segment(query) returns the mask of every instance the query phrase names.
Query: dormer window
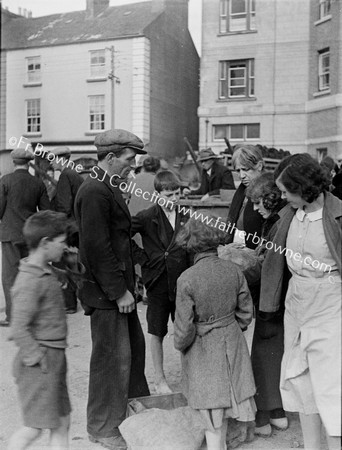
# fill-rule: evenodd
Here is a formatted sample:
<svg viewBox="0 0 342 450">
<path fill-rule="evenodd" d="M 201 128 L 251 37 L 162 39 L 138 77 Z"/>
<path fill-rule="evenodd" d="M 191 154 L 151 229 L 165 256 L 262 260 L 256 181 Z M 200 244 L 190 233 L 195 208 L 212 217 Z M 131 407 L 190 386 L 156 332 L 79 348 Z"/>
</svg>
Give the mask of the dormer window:
<svg viewBox="0 0 342 450">
<path fill-rule="evenodd" d="M 27 60 L 27 82 L 31 84 L 40 83 L 41 81 L 41 59 L 40 55 L 35 57 L 28 57 Z"/>
<path fill-rule="evenodd" d="M 102 50 L 98 50 L 90 51 L 90 77 L 93 78 L 101 78 L 106 77 L 106 66 L 105 55 L 105 51 L 104 49 Z"/>
</svg>

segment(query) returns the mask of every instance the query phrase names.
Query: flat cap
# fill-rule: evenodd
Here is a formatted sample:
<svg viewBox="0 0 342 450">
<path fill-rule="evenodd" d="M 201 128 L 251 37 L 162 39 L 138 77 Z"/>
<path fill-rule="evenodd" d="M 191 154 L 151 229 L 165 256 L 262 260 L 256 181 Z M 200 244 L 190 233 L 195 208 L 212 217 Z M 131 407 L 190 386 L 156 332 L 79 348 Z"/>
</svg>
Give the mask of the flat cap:
<svg viewBox="0 0 342 450">
<path fill-rule="evenodd" d="M 56 156 L 65 156 L 70 157 L 71 153 L 71 151 L 69 147 L 65 146 L 60 146 L 62 147 L 57 147 L 54 149 L 53 149 L 51 153 L 52 153 Z"/>
<path fill-rule="evenodd" d="M 103 132 L 97 135 L 95 139 L 94 144 L 97 148 L 98 153 L 118 152 L 125 148 L 130 148 L 136 151 L 137 154 L 145 154 L 147 153 L 144 149 L 144 144 L 141 139 L 132 133 L 128 131 L 121 129 L 114 129 Z"/>
<path fill-rule="evenodd" d="M 10 154 L 12 159 L 15 160 L 24 160 L 28 161 L 34 159 L 34 157 L 32 153 L 28 150 L 23 149 L 19 148 L 15 148 Z"/>
</svg>

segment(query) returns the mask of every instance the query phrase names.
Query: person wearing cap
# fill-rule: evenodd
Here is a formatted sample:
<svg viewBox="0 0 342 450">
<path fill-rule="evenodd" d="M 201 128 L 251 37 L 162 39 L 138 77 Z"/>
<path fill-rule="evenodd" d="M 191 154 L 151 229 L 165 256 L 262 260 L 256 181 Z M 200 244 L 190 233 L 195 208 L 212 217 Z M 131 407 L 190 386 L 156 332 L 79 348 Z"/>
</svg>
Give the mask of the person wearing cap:
<svg viewBox="0 0 342 450">
<path fill-rule="evenodd" d="M 64 212 L 70 220 L 75 220 L 74 211 L 74 204 L 77 192 L 83 181 L 84 181 L 81 175 L 77 172 L 73 168 L 69 167 L 69 163 L 71 154 L 69 147 L 64 146 L 55 148 L 51 153 L 55 155 L 55 157 L 50 164 L 55 171 L 60 171 L 60 176 L 57 183 L 55 193 L 51 201 L 52 208 L 57 212 Z M 66 311 L 69 315 L 77 312 L 77 296 L 74 286 L 69 283 L 63 290 Z M 60 268 L 64 268 L 63 261 L 59 266 Z"/>
<path fill-rule="evenodd" d="M 200 187 L 196 190 L 184 189 L 184 194 L 202 195 L 203 196 L 201 200 L 205 200 L 209 198 L 209 196 L 220 194 L 220 189 L 235 190 L 234 180 L 231 172 L 228 168 L 219 163 L 220 156 L 216 155 L 211 148 L 200 150 L 197 161 L 202 165 L 202 175 Z"/>
<path fill-rule="evenodd" d="M 4 175 L 0 180 L 0 237 L 2 252 L 2 282 L 5 298 L 6 308 L 6 319 L 0 321 L 0 326 L 8 326 L 10 322 L 11 310 L 11 299 L 10 290 L 18 273 L 19 261 L 28 255 L 22 231 L 26 219 L 39 210 L 50 209 L 50 204 L 45 186 L 43 182 L 29 173 L 28 168 L 29 161 L 34 158 L 32 153 L 28 150 L 17 148 L 11 152 L 11 157 L 13 161 L 14 169 L 13 173 Z"/>
<path fill-rule="evenodd" d="M 134 265 L 132 255 L 131 230 L 131 217 L 119 187 L 127 178 L 134 165 L 136 154 L 145 154 L 143 142 L 135 135 L 125 130 L 116 129 L 100 133 L 95 139 L 98 157 L 98 165 L 93 167 L 91 173 L 78 190 L 75 203 L 75 214 L 79 230 L 80 258 L 86 269 L 85 279 L 79 295 L 86 314 L 90 316 L 92 344 L 89 379 L 89 392 L 87 410 L 87 429 L 90 441 L 99 443 L 107 448 L 115 450 L 126 448 L 126 444 L 119 431 L 118 427 L 126 417 L 127 402 L 129 398 L 150 395 L 144 372 L 145 366 L 145 340 L 137 313 L 134 295 L 135 283 Z"/>
<path fill-rule="evenodd" d="M 55 211 L 65 213 L 69 219 L 74 219 L 74 203 L 76 196 L 78 190 L 83 181 L 82 176 L 75 170 L 69 167 L 69 163 L 71 152 L 68 147 L 57 147 L 52 152 L 55 156 L 54 160 L 50 163 L 55 171 L 60 171 L 61 173 L 57 183 L 55 195 L 52 200 L 52 205 Z"/>
</svg>

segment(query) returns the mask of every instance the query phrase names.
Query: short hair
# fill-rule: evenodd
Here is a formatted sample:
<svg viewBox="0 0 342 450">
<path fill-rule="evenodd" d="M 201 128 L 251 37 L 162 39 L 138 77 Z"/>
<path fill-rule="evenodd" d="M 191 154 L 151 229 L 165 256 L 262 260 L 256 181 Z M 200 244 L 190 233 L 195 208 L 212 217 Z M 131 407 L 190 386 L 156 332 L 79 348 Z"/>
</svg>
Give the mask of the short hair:
<svg viewBox="0 0 342 450">
<path fill-rule="evenodd" d="M 35 213 L 26 220 L 23 229 L 23 234 L 27 245 L 29 249 L 36 249 L 38 246 L 42 238 L 47 238 L 51 240 L 60 235 L 66 234 L 68 223 L 66 214 L 48 210 Z"/>
<path fill-rule="evenodd" d="M 311 203 L 318 198 L 321 193 L 329 189 L 330 182 L 323 168 L 319 164 L 319 163 L 310 156 L 308 159 L 306 156 L 306 161 L 303 165 L 296 161 L 292 162 L 282 171 L 277 180 L 281 182 L 290 193 L 299 195 L 304 200 L 309 203 Z"/>
<path fill-rule="evenodd" d="M 220 244 L 224 244 L 227 237 L 227 233 L 212 225 L 217 222 L 217 218 L 211 214 L 209 210 L 198 210 L 195 217 L 190 218 L 180 230 L 176 238 L 176 243 L 181 247 L 187 250 L 187 251 L 196 253 L 203 252 L 210 250 L 215 250 Z"/>
<path fill-rule="evenodd" d="M 262 162 L 264 168 L 264 162 L 261 150 L 257 147 L 252 145 L 242 145 L 237 148 L 234 152 L 232 158 L 232 164 L 235 169 L 238 162 L 249 169 L 254 169 L 259 162 Z"/>
<path fill-rule="evenodd" d="M 290 155 L 281 160 L 278 165 L 273 172 L 274 178 L 275 181 L 280 175 L 283 170 L 290 164 L 301 165 L 305 165 L 305 164 L 310 162 L 312 158 L 310 154 L 308 153 L 300 153 L 296 154 Z"/>
<path fill-rule="evenodd" d="M 175 173 L 170 170 L 162 170 L 158 172 L 157 173 L 154 180 L 154 184 L 155 190 L 159 193 L 164 190 L 171 191 L 179 189 L 181 185 L 181 183 L 178 177 Z"/>
<path fill-rule="evenodd" d="M 145 160 L 144 158 L 142 165 L 145 171 L 148 172 L 157 172 L 160 168 L 160 161 L 159 159 L 152 156 L 148 156 Z"/>
<path fill-rule="evenodd" d="M 103 161 L 108 154 L 111 153 L 112 153 L 118 158 L 124 154 L 129 147 L 125 147 L 119 150 L 114 152 L 113 150 L 106 151 L 102 152 L 102 151 L 97 154 L 97 157 L 98 161 Z"/>
<path fill-rule="evenodd" d="M 275 212 L 279 210 L 283 203 L 281 196 L 281 192 L 275 183 L 274 178 L 272 172 L 266 172 L 261 174 L 258 178 L 252 180 L 246 191 L 246 196 L 251 199 L 252 202 L 256 202 L 261 199 L 263 203 L 263 205 L 268 211 Z"/>
</svg>

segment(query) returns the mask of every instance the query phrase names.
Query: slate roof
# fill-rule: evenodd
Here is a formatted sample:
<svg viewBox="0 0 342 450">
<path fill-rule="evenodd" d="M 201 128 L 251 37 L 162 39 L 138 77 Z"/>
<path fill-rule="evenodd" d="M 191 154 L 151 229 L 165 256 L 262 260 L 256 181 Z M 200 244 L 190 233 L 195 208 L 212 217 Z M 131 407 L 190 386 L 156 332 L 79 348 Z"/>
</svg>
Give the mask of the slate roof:
<svg viewBox="0 0 342 450">
<path fill-rule="evenodd" d="M 2 49 L 13 49 L 37 47 L 53 45 L 59 45 L 110 39 L 134 35 L 138 36 L 144 34 L 144 29 L 156 19 L 161 14 L 161 10 L 155 13 L 151 12 L 152 1 L 110 7 L 101 13 L 94 17 L 89 17 L 88 11 L 79 11 L 52 15 L 35 18 L 19 18 L 8 21 L 2 28 Z"/>
</svg>

